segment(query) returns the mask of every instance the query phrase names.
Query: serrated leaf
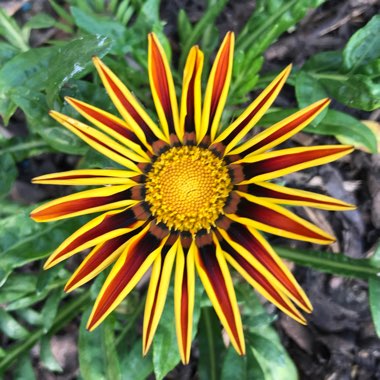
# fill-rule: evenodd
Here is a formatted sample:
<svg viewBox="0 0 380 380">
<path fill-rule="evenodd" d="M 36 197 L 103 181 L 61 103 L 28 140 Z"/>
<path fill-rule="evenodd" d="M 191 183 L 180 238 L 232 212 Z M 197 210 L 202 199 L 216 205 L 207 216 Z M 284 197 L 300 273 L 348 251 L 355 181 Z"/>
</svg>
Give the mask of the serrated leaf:
<svg viewBox="0 0 380 380">
<path fill-rule="evenodd" d="M 379 57 L 380 57 L 380 15 L 375 15 L 366 25 L 355 33 L 353 35 L 348 42 L 343 51 L 343 58 L 345 67 L 351 71 L 353 71 L 360 66 L 366 65 L 371 61 Z"/>
</svg>

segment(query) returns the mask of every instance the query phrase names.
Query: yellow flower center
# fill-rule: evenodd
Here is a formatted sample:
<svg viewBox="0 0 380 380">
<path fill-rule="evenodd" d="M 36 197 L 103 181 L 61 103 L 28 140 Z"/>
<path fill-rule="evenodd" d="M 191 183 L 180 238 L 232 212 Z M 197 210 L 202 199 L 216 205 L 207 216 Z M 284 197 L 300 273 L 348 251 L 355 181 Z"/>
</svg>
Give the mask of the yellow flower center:
<svg viewBox="0 0 380 380">
<path fill-rule="evenodd" d="M 209 150 L 194 146 L 183 146 L 181 147 L 174 147 L 159 156 L 152 166 L 146 178 L 146 190 L 145 199 L 149 203 L 152 213 L 159 222 L 165 223 L 167 228 L 194 233 L 202 229 L 209 229 L 214 225 L 216 220 L 223 211 L 224 206 L 232 187 L 231 180 L 225 162 Z"/>
</svg>

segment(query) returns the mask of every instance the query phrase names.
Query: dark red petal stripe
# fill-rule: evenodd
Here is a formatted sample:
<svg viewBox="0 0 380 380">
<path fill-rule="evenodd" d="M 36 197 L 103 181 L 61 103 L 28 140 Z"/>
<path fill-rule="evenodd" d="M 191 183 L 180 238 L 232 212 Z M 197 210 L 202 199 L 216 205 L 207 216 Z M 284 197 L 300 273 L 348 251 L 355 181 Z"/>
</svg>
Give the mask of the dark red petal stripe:
<svg viewBox="0 0 380 380">
<path fill-rule="evenodd" d="M 348 148 L 345 146 L 326 149 L 309 149 L 301 152 L 285 154 L 280 156 L 264 159 L 256 162 L 250 163 L 242 163 L 243 170 L 246 181 L 247 180 L 260 175 L 291 167 L 292 166 L 314 160 L 319 159 L 331 155 L 343 152 L 352 148 Z"/>
<path fill-rule="evenodd" d="M 257 143 L 251 147 L 244 151 L 244 156 L 259 149 L 282 137 L 284 135 L 290 132 L 297 127 L 310 118 L 317 112 L 321 109 L 325 107 L 326 104 L 331 101 L 327 98 L 326 101 L 318 105 L 307 112 L 300 116 L 296 119 L 291 121 L 276 131 Z"/>
<path fill-rule="evenodd" d="M 165 114 L 168 124 L 169 130 L 169 134 L 175 134 L 175 130 L 174 125 L 172 108 L 170 99 L 169 88 L 164 63 L 158 47 L 156 43 L 154 38 L 151 38 L 152 44 L 152 75 L 154 83 L 154 86 L 156 90 Z"/>
<path fill-rule="evenodd" d="M 185 127 L 185 132 L 190 133 L 194 132 L 195 130 L 195 120 L 194 99 L 194 90 L 195 80 L 197 73 L 196 67 L 196 63 L 195 61 L 195 65 L 189 84 L 186 99 L 186 109 L 187 113 L 185 118 L 185 122 L 184 129 Z"/>
<path fill-rule="evenodd" d="M 218 262 L 216 255 L 216 248 L 214 244 L 206 244 L 198 247 L 201 261 L 201 265 L 208 277 L 212 286 L 216 296 L 225 316 L 232 333 L 235 337 L 235 341 L 239 344 L 240 340 L 238 332 L 236 328 L 236 323 L 232 307 L 225 282 L 224 277 Z M 240 347 L 241 351 L 245 351 Z"/>
<path fill-rule="evenodd" d="M 132 195 L 132 189 L 128 189 L 112 195 L 96 197 L 97 196 L 92 197 L 73 200 L 68 201 L 57 204 L 50 207 L 42 210 L 36 213 L 32 213 L 31 216 L 41 221 L 47 220 L 58 217 L 88 209 L 90 209 L 101 206 L 113 203 L 120 201 L 131 199 Z"/>
<path fill-rule="evenodd" d="M 313 198 L 309 198 L 304 196 L 300 196 L 281 192 L 261 186 L 257 185 L 253 183 L 248 185 L 240 185 L 236 186 L 236 190 L 240 191 L 259 197 L 272 198 L 280 200 L 289 201 L 300 201 L 318 203 L 322 205 L 341 206 L 341 203 L 339 203 L 324 201 Z"/>
<path fill-rule="evenodd" d="M 269 282 L 262 273 L 261 273 L 239 254 L 235 250 L 235 249 L 228 244 L 224 239 L 221 243 L 222 250 L 226 252 L 248 273 L 251 278 L 264 288 L 265 292 L 266 290 L 270 296 L 275 300 L 283 307 L 287 310 L 291 311 L 289 308 L 282 295 L 274 286 L 274 285 Z"/>
<path fill-rule="evenodd" d="M 73 287 L 80 281 L 94 271 L 98 267 L 110 256 L 120 247 L 131 237 L 135 235 L 140 229 L 131 232 L 114 238 L 103 243 L 101 247 L 95 253 L 78 272 L 65 287 L 65 291 L 69 291 Z"/>
<path fill-rule="evenodd" d="M 110 118 L 107 118 L 107 116 L 96 110 L 87 106 L 81 102 L 78 102 L 76 99 L 70 98 L 70 101 L 74 103 L 76 107 L 80 109 L 85 113 L 112 129 L 119 134 L 133 142 L 142 146 L 141 142 L 133 131 L 128 129 L 123 125 L 118 123 L 114 120 Z"/>
<path fill-rule="evenodd" d="M 111 215 L 107 215 L 101 223 L 79 236 L 75 239 L 57 255 L 54 259 L 55 261 L 65 254 L 73 250 L 89 241 L 101 236 L 111 231 L 119 229 L 128 228 L 132 228 L 138 219 L 139 215 L 137 215 L 134 211 L 138 207 L 132 207 L 122 212 Z"/>
<path fill-rule="evenodd" d="M 273 88 L 263 99 L 250 113 L 249 115 L 242 120 L 240 124 L 236 125 L 236 128 L 224 139 L 223 140 L 223 144 L 226 146 L 241 132 L 257 113 L 268 101 L 268 100 L 277 89 L 280 82 L 282 81 L 283 77 L 281 77 Z"/>
<path fill-rule="evenodd" d="M 245 226 L 237 223 L 232 223 L 228 229 L 228 234 L 232 240 L 244 247 L 248 251 L 270 272 L 277 278 L 292 295 L 308 309 L 309 307 L 304 303 L 302 295 L 300 295 L 297 289 L 289 279 L 288 277 L 264 247 L 250 232 Z"/>
<path fill-rule="evenodd" d="M 107 81 L 110 85 L 113 91 L 119 100 L 128 112 L 140 127 L 143 131 L 146 137 L 148 143 L 150 144 L 157 140 L 156 136 L 154 135 L 152 131 L 137 111 L 128 100 L 120 90 L 117 85 L 113 82 L 111 77 L 107 73 L 101 66 L 99 66 Z"/>
<path fill-rule="evenodd" d="M 279 229 L 314 239 L 326 240 L 326 237 L 310 230 L 300 223 L 288 217 L 262 205 L 251 202 L 241 196 L 237 211 L 235 213 L 238 217 L 247 218 L 260 223 Z"/>
<path fill-rule="evenodd" d="M 119 295 L 128 284 L 133 277 L 150 254 L 159 247 L 162 239 L 157 237 L 148 230 L 146 234 L 141 236 L 140 239 L 135 241 L 133 245 L 129 247 L 128 256 L 127 254 L 121 268 L 112 280 L 108 286 L 99 302 L 98 306 L 94 313 L 90 324 L 86 327 L 90 330 L 107 311 L 111 306 Z"/>
</svg>

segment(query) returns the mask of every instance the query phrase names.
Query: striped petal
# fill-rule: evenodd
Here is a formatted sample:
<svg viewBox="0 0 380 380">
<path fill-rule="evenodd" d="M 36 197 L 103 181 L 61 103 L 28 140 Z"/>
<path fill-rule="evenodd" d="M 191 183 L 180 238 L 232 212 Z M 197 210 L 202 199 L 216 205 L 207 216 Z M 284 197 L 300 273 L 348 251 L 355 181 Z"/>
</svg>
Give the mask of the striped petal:
<svg viewBox="0 0 380 380">
<path fill-rule="evenodd" d="M 329 105 L 330 101 L 329 99 L 322 99 L 284 119 L 271 127 L 258 134 L 248 141 L 230 152 L 230 155 L 243 153 L 248 157 L 253 156 L 266 151 L 278 145 L 297 133 L 305 127 L 325 108 Z"/>
<path fill-rule="evenodd" d="M 230 84 L 232 71 L 234 46 L 234 32 L 228 32 L 225 37 L 219 50 L 211 70 L 206 89 L 202 114 L 201 132 L 199 138 L 200 142 L 206 134 L 210 134 L 211 138 L 213 142 L 219 126 L 219 124 L 226 101 Z"/>
<path fill-rule="evenodd" d="M 225 153 L 228 154 L 251 130 L 273 103 L 286 81 L 291 71 L 291 64 L 286 69 L 281 72 L 270 84 L 245 110 L 242 114 L 216 138 L 215 143 L 222 142 L 226 146 Z"/>
<path fill-rule="evenodd" d="M 227 216 L 231 219 L 245 225 L 250 226 L 262 231 L 283 237 L 291 239 L 306 241 L 318 244 L 330 244 L 335 241 L 335 238 L 309 222 L 299 217 L 285 208 L 278 205 L 273 204 L 262 199 L 245 193 L 238 193 L 241 197 L 233 214 L 229 214 L 227 209 L 226 212 Z"/>
<path fill-rule="evenodd" d="M 219 232 L 225 241 L 223 248 L 230 254 L 237 264 L 236 269 L 242 269 L 241 273 L 245 276 L 249 277 L 259 285 L 274 299 L 268 298 L 280 308 L 284 308 L 286 313 L 291 313 L 293 318 L 304 320 L 298 311 L 287 301 L 287 297 L 294 301 L 301 308 L 307 312 L 312 312 L 312 307 L 310 301 L 292 274 L 261 234 L 253 228 L 240 225 L 236 223 L 231 223 L 226 230 L 219 229 Z"/>
<path fill-rule="evenodd" d="M 174 84 L 169 64 L 167 60 L 166 55 L 158 39 L 154 33 L 150 33 L 148 36 L 148 67 L 150 86 L 154 102 L 161 125 L 167 137 L 173 134 L 180 136 L 179 122 L 178 107 Z"/>
<path fill-rule="evenodd" d="M 120 80 L 98 57 L 94 57 L 93 60 L 95 66 L 111 100 L 124 119 L 145 146 L 152 152 L 151 144 L 158 139 L 165 140 L 165 136 L 128 89 Z"/>
<path fill-rule="evenodd" d="M 239 184 L 246 184 L 265 181 L 289 174 L 298 171 L 308 168 L 328 163 L 338 159 L 350 153 L 355 149 L 351 146 L 341 145 L 332 145 L 328 146 L 299 147 L 279 150 L 241 159 L 230 165 L 232 171 L 237 164 L 242 166 L 244 178 Z"/>
<path fill-rule="evenodd" d="M 197 143 L 200 143 L 201 113 L 201 79 L 204 57 L 202 52 L 197 46 L 191 47 L 184 69 L 180 116 L 180 131 L 178 137 L 182 142 L 184 133 L 191 134 L 195 131 Z"/>
<path fill-rule="evenodd" d="M 69 237 L 57 248 L 44 265 L 44 269 L 48 269 L 78 252 L 97 245 L 101 243 L 134 230 L 143 224 L 145 222 L 138 219 L 144 211 L 140 210 L 142 206 L 138 205 L 133 207 L 122 210 L 110 211 L 99 216 L 88 222 Z"/>
<path fill-rule="evenodd" d="M 79 170 L 74 170 L 63 172 L 47 174 L 32 179 L 32 183 L 37 184 L 60 185 L 76 185 L 80 186 L 101 185 L 127 185 L 132 186 L 137 183 L 129 178 L 136 176 L 136 172 L 123 170 L 109 169 L 81 169 Z"/>
<path fill-rule="evenodd" d="M 174 288 L 174 301 L 176 330 L 178 346 L 182 362 L 185 364 L 189 364 L 192 336 L 192 323 L 194 307 L 195 289 L 195 273 L 194 260 L 196 248 L 194 240 L 192 241 L 189 248 L 184 248 L 185 245 L 183 241 L 178 244 L 176 262 Z"/>
<path fill-rule="evenodd" d="M 137 201 L 131 199 L 132 193 L 131 186 L 121 185 L 119 186 L 112 186 L 88 190 L 62 197 L 49 202 L 37 208 L 31 212 L 30 217 L 37 222 L 46 222 L 59 220 L 76 216 L 120 208 L 132 205 L 137 203 Z"/>
<path fill-rule="evenodd" d="M 131 291 L 146 272 L 160 253 L 165 242 L 166 230 L 162 230 L 156 226 L 149 225 L 138 234 L 130 239 L 125 249 L 113 267 L 98 295 L 87 325 L 87 329 L 91 331 L 97 327 L 120 303 Z"/>
<path fill-rule="evenodd" d="M 273 183 L 265 182 L 257 182 L 247 185 L 240 185 L 236 186 L 237 190 L 263 199 L 271 203 L 298 206 L 305 206 L 328 210 L 351 210 L 355 209 L 355 206 L 331 197 L 316 193 L 282 186 Z"/>
<path fill-rule="evenodd" d="M 127 242 L 137 231 L 134 231 L 129 233 L 122 235 L 101 243 L 92 250 L 86 257 L 68 281 L 64 289 L 66 292 L 70 292 L 86 283 L 95 277 L 117 259 L 124 250 Z"/>
<path fill-rule="evenodd" d="M 156 330 L 165 305 L 165 302 L 170 282 L 171 274 L 178 246 L 178 238 L 173 245 L 165 245 L 160 255 L 158 255 L 154 262 L 145 305 L 143 328 L 143 354 L 146 355 L 150 347 Z"/>
<path fill-rule="evenodd" d="M 146 153 L 141 147 L 141 144 L 135 133 L 129 128 L 125 121 L 105 111 L 81 101 L 69 97 L 65 97 L 65 100 L 77 111 L 90 122 L 135 152 L 149 162 L 150 157 Z"/>
<path fill-rule="evenodd" d="M 237 352 L 242 356 L 245 352 L 245 345 L 241 320 L 234 289 L 230 273 L 223 253 L 218 243 L 211 240 L 211 234 L 197 238 L 197 249 L 195 257 L 195 262 L 199 276 L 218 316 L 222 324 L 229 336 L 232 344 Z"/>
<path fill-rule="evenodd" d="M 72 132 L 93 148 L 114 161 L 139 174 L 140 171 L 136 164 L 130 160 L 138 162 L 144 162 L 144 159 L 132 151 L 127 149 L 112 139 L 101 132 L 87 125 L 82 123 L 77 120 L 55 111 L 50 111 L 49 113 L 53 118 Z"/>
</svg>

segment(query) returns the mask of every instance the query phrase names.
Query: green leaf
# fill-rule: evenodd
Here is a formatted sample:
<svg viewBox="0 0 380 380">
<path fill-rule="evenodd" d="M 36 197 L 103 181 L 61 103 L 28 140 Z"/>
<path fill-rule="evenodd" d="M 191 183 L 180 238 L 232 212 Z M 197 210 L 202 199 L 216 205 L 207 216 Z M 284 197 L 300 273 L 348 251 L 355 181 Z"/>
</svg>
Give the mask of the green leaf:
<svg viewBox="0 0 380 380">
<path fill-rule="evenodd" d="M 36 378 L 32 364 L 30 356 L 27 354 L 25 354 L 20 357 L 19 358 L 18 363 L 13 373 L 13 379 L 16 380 L 35 380 Z"/>
<path fill-rule="evenodd" d="M 94 56 L 102 57 L 109 51 L 111 42 L 109 38 L 97 35 L 93 36 L 89 35 L 69 42 L 62 46 L 58 47 L 50 66 L 45 74 L 49 78 L 48 85 L 46 89 L 47 95 L 47 103 L 52 107 L 59 91 L 62 86 L 71 79 L 79 76 L 83 76 L 88 67 L 92 69 L 92 63 L 91 58 Z"/>
<path fill-rule="evenodd" d="M 83 315 L 79 332 L 79 362 L 81 375 L 84 380 L 103 379 L 116 380 L 121 379 L 120 366 L 115 344 L 115 340 L 112 320 L 109 316 L 96 330 L 89 332 L 86 328 L 86 324 L 91 311 L 89 310 Z"/>
<path fill-rule="evenodd" d="M 147 356 L 143 357 L 142 352 L 142 341 L 140 336 L 128 353 L 123 352 L 120 365 L 121 365 L 122 380 L 146 380 L 153 371 L 152 355 L 149 353 Z"/>
<path fill-rule="evenodd" d="M 63 293 L 62 289 L 57 289 L 50 294 L 45 303 L 43 307 L 41 312 L 44 318 L 43 324 L 43 328 L 44 326 L 46 332 L 50 330 L 51 326 L 52 326 L 57 313 L 60 302 L 63 295 Z"/>
<path fill-rule="evenodd" d="M 54 356 L 52 352 L 51 347 L 50 336 L 46 335 L 44 336 L 43 336 L 41 340 L 40 353 L 40 358 L 42 365 L 50 371 L 55 372 L 62 372 L 62 369 L 56 358 Z"/>
<path fill-rule="evenodd" d="M 375 59 L 380 57 L 380 15 L 375 15 L 366 25 L 355 33 L 353 35 L 348 42 L 343 51 L 343 59 L 346 68 L 353 72 L 360 66 L 366 65 Z"/>
<path fill-rule="evenodd" d="M 39 13 L 33 16 L 24 24 L 23 29 L 38 29 L 49 28 L 54 26 L 56 22 L 54 18 L 49 15 L 45 13 Z"/>
<path fill-rule="evenodd" d="M 231 345 L 227 350 L 226 354 L 224 358 L 221 371 L 221 375 L 220 380 L 248 380 L 247 375 L 247 356 L 239 356 Z"/>
<path fill-rule="evenodd" d="M 315 79 L 306 72 L 300 71 L 296 77 L 295 88 L 297 101 L 300 108 L 303 108 L 317 101 L 327 97 L 328 95 L 322 85 Z M 312 122 L 310 125 L 314 127 L 318 125 L 321 121 L 325 117 L 328 110 L 326 107 Z"/>
<path fill-rule="evenodd" d="M 372 318 L 376 332 L 377 336 L 380 337 L 380 301 L 379 303 L 380 297 L 380 278 L 378 277 L 370 277 L 368 282 L 369 290 L 369 302 Z"/>
<path fill-rule="evenodd" d="M 318 53 L 309 58 L 308 60 L 302 67 L 302 71 L 310 71 L 318 73 L 319 72 L 339 72 L 343 64 L 342 53 L 341 51 L 327 51 L 325 52 Z"/>
<path fill-rule="evenodd" d="M 10 44 L 5 42 L 0 41 L 0 66 L 2 66 L 8 61 L 19 53 L 19 51 L 17 48 Z"/>
<path fill-rule="evenodd" d="M 4 309 L 0 308 L 0 329 L 3 333 L 5 335 L 8 337 L 16 340 L 25 338 L 28 334 L 28 331 L 15 319 L 10 315 L 12 314 L 7 313 Z"/>
<path fill-rule="evenodd" d="M 29 49 L 28 42 L 24 37 L 20 29 L 15 20 L 6 13 L 4 9 L 0 7 L 0 34 L 5 38 L 13 45 L 22 51 L 25 51 Z"/>
<path fill-rule="evenodd" d="M 199 324 L 198 344 L 200 353 L 198 367 L 199 376 L 201 380 L 218 380 L 220 377 L 221 365 L 220 365 L 224 352 L 225 354 L 226 349 L 223 342 L 221 332 L 220 323 L 212 307 L 203 307 Z"/>
<path fill-rule="evenodd" d="M 8 194 L 18 174 L 18 171 L 14 160 L 11 154 L 7 153 L 3 154 L 2 155 L 0 151 L 0 197 L 6 194 Z"/>
</svg>

